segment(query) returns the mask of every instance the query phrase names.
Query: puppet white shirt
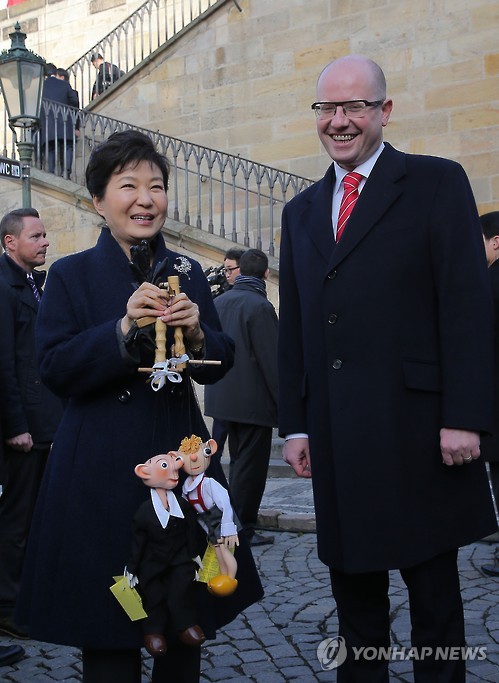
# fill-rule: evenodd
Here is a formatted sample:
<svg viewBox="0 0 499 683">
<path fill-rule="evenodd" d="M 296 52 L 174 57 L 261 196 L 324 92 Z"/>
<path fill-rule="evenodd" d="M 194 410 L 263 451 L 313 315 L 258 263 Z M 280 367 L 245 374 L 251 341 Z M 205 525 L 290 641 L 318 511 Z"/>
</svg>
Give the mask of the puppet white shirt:
<svg viewBox="0 0 499 683">
<path fill-rule="evenodd" d="M 233 520 L 233 512 L 228 493 L 226 489 L 218 482 L 214 479 L 206 476 L 202 473 L 193 478 L 192 476 L 188 476 L 183 485 L 182 491 L 184 499 L 188 499 L 187 494 L 195 490 L 201 482 L 201 497 L 205 506 L 208 510 L 215 506 L 222 511 L 221 534 L 223 537 L 237 535 L 237 528 Z M 192 505 L 198 513 L 203 512 L 203 508 L 197 504 Z M 200 520 L 201 525 L 205 528 L 204 526 Z"/>
<path fill-rule="evenodd" d="M 166 494 L 169 507 L 169 511 L 165 508 L 157 491 L 153 488 L 151 488 L 151 496 L 153 507 L 160 523 L 164 529 L 167 526 L 170 516 L 181 518 L 185 518 L 178 501 L 173 491 L 167 489 Z"/>
</svg>

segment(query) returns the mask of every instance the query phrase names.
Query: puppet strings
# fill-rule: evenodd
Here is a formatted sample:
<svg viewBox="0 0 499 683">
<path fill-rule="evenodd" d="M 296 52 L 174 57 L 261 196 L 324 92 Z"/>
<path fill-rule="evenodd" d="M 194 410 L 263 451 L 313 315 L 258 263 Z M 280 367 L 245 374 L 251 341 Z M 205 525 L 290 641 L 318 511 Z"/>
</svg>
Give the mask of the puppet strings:
<svg viewBox="0 0 499 683">
<path fill-rule="evenodd" d="M 150 441 L 150 457 L 155 454 L 178 449 L 182 439 L 194 433 L 198 434 L 205 440 L 211 437 L 202 415 L 198 397 L 188 372 L 184 370 L 182 374 L 182 382 L 177 384 L 167 382 L 159 392 L 153 392 L 157 403 L 153 418 Z"/>
</svg>

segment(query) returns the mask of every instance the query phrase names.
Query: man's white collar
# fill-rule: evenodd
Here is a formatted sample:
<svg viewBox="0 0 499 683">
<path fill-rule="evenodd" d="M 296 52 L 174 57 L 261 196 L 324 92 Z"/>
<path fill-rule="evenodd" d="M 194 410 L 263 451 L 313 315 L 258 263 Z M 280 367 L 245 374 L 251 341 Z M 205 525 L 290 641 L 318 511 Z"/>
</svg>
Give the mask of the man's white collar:
<svg viewBox="0 0 499 683">
<path fill-rule="evenodd" d="M 169 511 L 165 508 L 157 491 L 153 487 L 151 490 L 151 499 L 156 514 L 164 530 L 167 526 L 170 516 L 172 516 L 183 519 L 184 515 L 181 509 L 178 501 L 173 491 L 167 489 L 166 494 L 169 507 Z"/>
</svg>

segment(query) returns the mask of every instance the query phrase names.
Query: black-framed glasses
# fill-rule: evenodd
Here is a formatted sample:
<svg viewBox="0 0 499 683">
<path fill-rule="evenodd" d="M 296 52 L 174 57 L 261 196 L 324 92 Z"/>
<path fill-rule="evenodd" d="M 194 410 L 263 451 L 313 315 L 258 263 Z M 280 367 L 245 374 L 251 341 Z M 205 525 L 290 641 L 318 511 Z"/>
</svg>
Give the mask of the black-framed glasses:
<svg viewBox="0 0 499 683">
<path fill-rule="evenodd" d="M 361 118 L 365 116 L 368 108 L 372 108 L 377 107 L 383 104 L 385 100 L 370 101 L 364 100 L 351 100 L 353 101 L 337 102 L 317 102 L 312 104 L 311 107 L 314 111 L 318 119 L 329 119 L 334 117 L 337 111 L 337 108 L 341 106 L 346 117 L 351 118 Z"/>
<path fill-rule="evenodd" d="M 227 274 L 228 273 L 230 273 L 240 268 L 240 266 L 237 266 L 233 267 L 224 267 L 223 271 Z"/>
</svg>

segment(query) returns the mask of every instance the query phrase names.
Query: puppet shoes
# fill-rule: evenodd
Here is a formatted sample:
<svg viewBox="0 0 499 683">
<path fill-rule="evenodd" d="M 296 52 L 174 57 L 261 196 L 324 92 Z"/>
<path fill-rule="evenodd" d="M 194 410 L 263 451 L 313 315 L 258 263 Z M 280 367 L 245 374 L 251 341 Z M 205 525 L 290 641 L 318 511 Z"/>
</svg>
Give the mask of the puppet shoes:
<svg viewBox="0 0 499 683">
<path fill-rule="evenodd" d="M 180 641 L 189 646 L 199 646 L 206 640 L 206 636 L 202 630 L 198 625 L 194 625 L 178 633 Z"/>
<path fill-rule="evenodd" d="M 144 647 L 151 656 L 155 657 L 159 657 L 166 654 L 168 648 L 165 637 L 161 634 L 146 634 L 144 637 Z M 177 633 L 179 640 L 186 645 L 195 647 L 196 646 L 200 646 L 206 640 L 206 636 L 202 630 L 197 624 Z"/>
<path fill-rule="evenodd" d="M 210 593 L 219 597 L 223 597 L 231 595 L 237 588 L 238 582 L 236 579 L 224 574 L 219 574 L 210 580 L 207 585 Z"/>
<path fill-rule="evenodd" d="M 154 657 L 158 657 L 164 655 L 167 651 L 167 647 L 166 640 L 164 636 L 160 634 L 146 634 L 144 637 L 144 646 L 147 651 L 150 655 Z"/>
</svg>

